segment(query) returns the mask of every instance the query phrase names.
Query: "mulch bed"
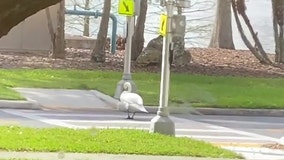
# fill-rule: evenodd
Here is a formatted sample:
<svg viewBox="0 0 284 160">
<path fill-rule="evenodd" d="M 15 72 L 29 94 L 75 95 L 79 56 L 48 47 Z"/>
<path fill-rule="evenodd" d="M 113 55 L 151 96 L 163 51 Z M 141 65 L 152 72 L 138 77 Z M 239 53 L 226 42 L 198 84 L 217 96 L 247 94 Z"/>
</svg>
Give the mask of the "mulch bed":
<svg viewBox="0 0 284 160">
<path fill-rule="evenodd" d="M 186 66 L 177 66 L 173 65 L 171 68 L 171 72 L 209 75 L 226 76 L 234 76 L 257 77 L 284 77 L 284 70 L 276 67 L 260 64 L 254 56 L 249 51 L 241 50 L 231 50 L 207 48 L 188 48 L 192 56 L 192 61 Z M 96 63 L 90 61 L 91 55 L 91 51 L 87 50 L 73 49 L 66 49 L 66 59 L 52 59 L 49 54 L 35 53 L 4 52 L 0 52 L 0 67 L 5 68 L 42 68 L 65 69 L 99 70 L 108 70 L 123 71 L 123 59 L 124 51 L 118 51 L 114 55 L 106 53 L 106 63 Z M 155 65 L 142 66 L 132 62 L 132 66 L 131 71 L 134 72 L 142 71 L 149 72 L 161 72 L 161 66 L 157 64 Z M 272 60 L 275 55 L 270 54 L 269 56 Z"/>
</svg>

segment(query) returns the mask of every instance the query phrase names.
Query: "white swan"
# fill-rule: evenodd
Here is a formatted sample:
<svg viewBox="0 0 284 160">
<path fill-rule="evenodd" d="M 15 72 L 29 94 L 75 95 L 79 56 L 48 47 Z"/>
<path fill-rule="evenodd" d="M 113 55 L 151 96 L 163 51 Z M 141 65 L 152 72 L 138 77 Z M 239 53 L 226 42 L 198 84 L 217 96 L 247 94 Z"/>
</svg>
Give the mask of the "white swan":
<svg viewBox="0 0 284 160">
<path fill-rule="evenodd" d="M 148 112 L 145 108 L 143 104 L 143 100 L 140 95 L 139 95 L 135 93 L 131 93 L 131 86 L 130 82 L 125 82 L 123 86 L 124 90 L 121 94 L 120 96 L 120 100 L 123 104 L 128 114 L 127 120 L 128 119 L 133 119 L 136 112 L 143 112 L 148 113 Z M 130 113 L 132 113 L 131 117 L 130 114 Z"/>
</svg>

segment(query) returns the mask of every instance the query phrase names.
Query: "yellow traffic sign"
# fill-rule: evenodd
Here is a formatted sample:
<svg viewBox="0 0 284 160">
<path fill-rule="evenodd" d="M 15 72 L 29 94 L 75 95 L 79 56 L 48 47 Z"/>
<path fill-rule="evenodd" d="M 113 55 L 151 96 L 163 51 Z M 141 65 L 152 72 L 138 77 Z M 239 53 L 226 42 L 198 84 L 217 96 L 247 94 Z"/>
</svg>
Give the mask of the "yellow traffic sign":
<svg viewBox="0 0 284 160">
<path fill-rule="evenodd" d="M 163 36 L 165 36 L 167 33 L 167 15 L 166 14 L 162 14 L 160 17 L 160 21 L 159 34 Z"/>
<path fill-rule="evenodd" d="M 118 13 L 124 15 L 133 16 L 134 14 L 134 0 L 119 0 Z"/>
</svg>

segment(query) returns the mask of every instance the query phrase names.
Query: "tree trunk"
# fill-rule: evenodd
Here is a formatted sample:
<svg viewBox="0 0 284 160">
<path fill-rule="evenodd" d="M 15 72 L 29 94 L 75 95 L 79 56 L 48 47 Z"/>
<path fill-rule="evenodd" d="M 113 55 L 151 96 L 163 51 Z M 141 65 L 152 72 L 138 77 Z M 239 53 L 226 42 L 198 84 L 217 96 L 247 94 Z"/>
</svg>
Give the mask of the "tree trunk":
<svg viewBox="0 0 284 160">
<path fill-rule="evenodd" d="M 62 0 L 60 3 L 60 7 L 57 13 L 57 24 L 56 31 L 54 39 L 53 48 L 52 58 L 57 58 L 64 59 L 65 57 L 65 31 L 64 27 L 65 21 L 65 0 Z"/>
<path fill-rule="evenodd" d="M 90 22 L 90 17 L 89 16 L 85 16 L 84 19 L 84 25 L 83 36 L 88 36 L 89 38 L 90 34 L 90 24 L 89 26 Z M 84 9 L 86 10 L 90 10 L 90 0 L 86 0 L 85 2 L 85 6 Z"/>
<path fill-rule="evenodd" d="M 260 62 L 260 63 L 264 64 L 268 64 L 267 63 L 265 60 L 259 53 L 254 46 L 250 43 L 243 30 L 240 20 L 238 16 L 238 11 L 236 10 L 241 9 L 239 8 L 241 7 L 237 8 L 237 2 L 235 0 L 231 0 L 234 16 L 236 21 L 237 27 L 240 33 L 242 39 L 245 44 L 252 53 Z"/>
<path fill-rule="evenodd" d="M 4 36 L 5 35 L 15 26 L 24 20 L 28 17 L 45 8 L 60 2 L 60 0 L 1 0 L 0 3 L 0 37 Z"/>
<path fill-rule="evenodd" d="M 52 20 L 51 15 L 49 8 L 46 8 L 45 10 L 47 18 L 47 23 L 50 35 L 50 38 L 53 46 L 52 47 L 54 46 L 55 40 L 55 33 Z"/>
<path fill-rule="evenodd" d="M 268 57 L 266 52 L 264 50 L 261 43 L 260 42 L 257 36 L 257 32 L 255 32 L 245 11 L 241 12 L 238 13 L 242 16 L 242 17 L 248 28 L 252 36 L 255 43 L 255 46 L 257 50 L 261 55 L 265 61 L 269 64 L 271 64 L 272 63 Z M 244 0 L 243 3 L 245 3 Z"/>
<path fill-rule="evenodd" d="M 141 6 L 139 16 L 138 14 L 137 22 L 135 28 L 134 34 L 132 40 L 131 58 L 131 59 L 135 61 L 142 51 L 144 47 L 144 31 L 146 18 L 147 12 L 147 6 L 148 8 L 147 1 L 145 0 L 141 0 L 140 5 Z"/>
<path fill-rule="evenodd" d="M 279 36 L 278 38 L 279 33 L 278 29 L 277 14 L 277 1 L 273 0 L 270 2 L 272 2 L 272 6 L 273 26 L 274 33 L 275 47 L 275 62 L 278 63 L 280 62 L 280 55 Z"/>
<path fill-rule="evenodd" d="M 233 41 L 232 31 L 231 16 L 231 1 L 229 0 L 219 0 L 217 1 L 216 16 L 215 23 L 212 34 L 211 40 L 209 46 L 209 47 L 216 48 L 235 49 L 235 47 Z"/>
<path fill-rule="evenodd" d="M 93 51 L 92 50 L 92 55 L 91 60 L 95 62 L 105 62 L 105 49 L 107 37 L 108 26 L 110 14 L 111 4 L 111 0 L 106 0 L 104 1 L 104 5 L 103 12 L 101 22 L 99 30 L 95 47 Z"/>
<path fill-rule="evenodd" d="M 279 51 L 279 61 L 280 63 L 284 63 L 284 41 L 283 37 L 284 31 L 284 1 L 282 0 L 274 0 L 275 6 L 275 11 L 274 15 L 276 19 L 277 23 L 279 27 L 279 37 L 278 35 L 279 39 L 278 41 Z"/>
<path fill-rule="evenodd" d="M 279 57 L 280 55 L 279 59 L 280 63 L 284 63 L 284 36 L 283 38 L 284 30 L 283 26 L 284 25 L 280 26 L 280 31 L 279 35 L 280 33 L 279 38 L 279 48 L 280 54 Z"/>
</svg>

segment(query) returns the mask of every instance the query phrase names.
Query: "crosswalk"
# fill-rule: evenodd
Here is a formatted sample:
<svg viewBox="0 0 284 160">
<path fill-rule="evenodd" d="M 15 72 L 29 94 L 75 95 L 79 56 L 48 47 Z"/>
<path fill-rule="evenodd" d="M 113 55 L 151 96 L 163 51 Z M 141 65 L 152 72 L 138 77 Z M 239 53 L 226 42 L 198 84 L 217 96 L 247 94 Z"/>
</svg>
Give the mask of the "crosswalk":
<svg viewBox="0 0 284 160">
<path fill-rule="evenodd" d="M 113 129 L 123 128 L 134 129 L 149 130 L 151 120 L 155 115 L 148 114 L 138 115 L 135 120 L 128 120 L 124 118 L 125 114 L 121 112 L 107 113 L 96 114 L 90 113 L 53 112 L 42 111 L 38 110 L 8 110 L 3 110 L 3 111 L 10 114 L 45 123 L 54 126 L 64 127 L 71 128 L 80 129 L 97 128 L 101 129 L 106 128 L 115 128 Z M 176 136 L 181 137 L 186 137 L 213 142 L 214 143 L 254 143 L 259 144 L 277 142 L 278 139 L 266 136 L 233 129 L 229 128 L 191 120 L 175 117 L 170 117 L 175 123 L 176 132 Z"/>
</svg>

